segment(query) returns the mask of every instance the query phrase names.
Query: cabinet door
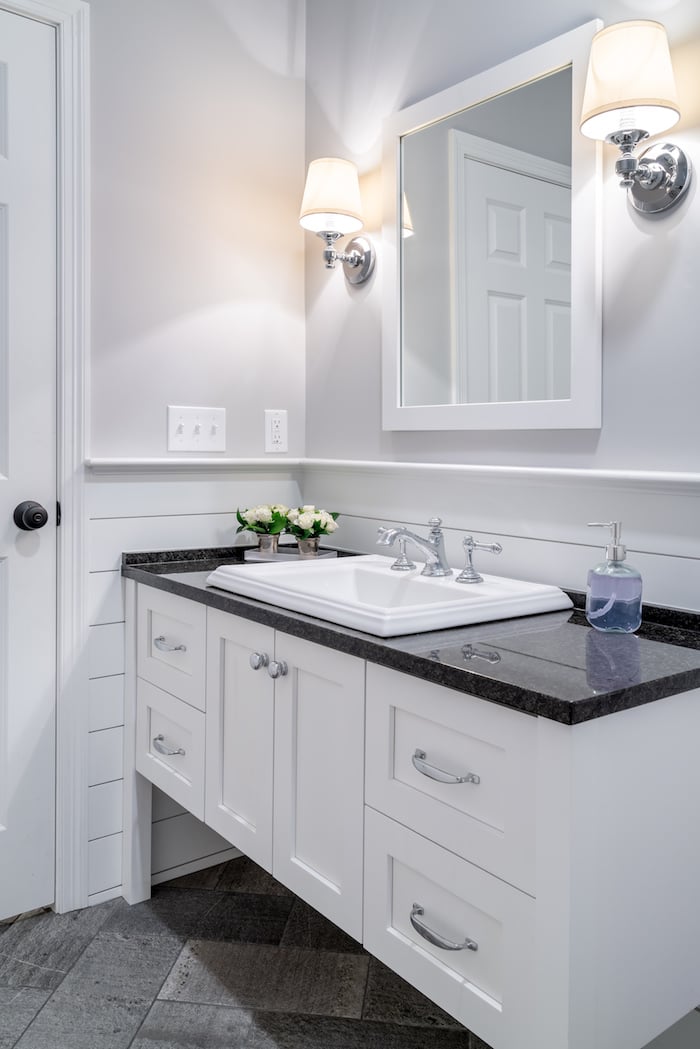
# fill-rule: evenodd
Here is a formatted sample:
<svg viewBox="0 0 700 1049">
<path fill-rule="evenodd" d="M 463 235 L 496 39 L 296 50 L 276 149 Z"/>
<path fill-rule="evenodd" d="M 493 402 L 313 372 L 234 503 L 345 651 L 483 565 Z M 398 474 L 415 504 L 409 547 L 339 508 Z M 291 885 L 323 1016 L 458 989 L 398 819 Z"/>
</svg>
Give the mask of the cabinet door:
<svg viewBox="0 0 700 1049">
<path fill-rule="evenodd" d="M 279 633 L 276 637 L 276 661 L 287 665 L 287 673 L 276 680 L 275 721 L 275 830 L 273 872 L 277 878 L 350 935 L 361 941 L 362 929 L 364 678 L 364 663 L 360 659 Z"/>
<path fill-rule="evenodd" d="M 272 771 L 274 682 L 267 673 L 266 661 L 272 659 L 274 650 L 274 634 L 273 629 L 209 608 L 207 627 L 207 713 L 206 738 L 207 755 L 205 821 L 230 842 L 268 871 L 272 869 Z M 251 656 L 258 656 L 259 670 L 252 669 Z"/>
</svg>

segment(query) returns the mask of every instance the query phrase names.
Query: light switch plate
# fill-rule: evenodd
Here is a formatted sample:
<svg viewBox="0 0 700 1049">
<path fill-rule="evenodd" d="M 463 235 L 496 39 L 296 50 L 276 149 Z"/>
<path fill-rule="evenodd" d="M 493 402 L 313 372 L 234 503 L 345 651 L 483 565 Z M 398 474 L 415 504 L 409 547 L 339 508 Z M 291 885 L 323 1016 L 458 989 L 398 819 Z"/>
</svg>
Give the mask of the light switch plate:
<svg viewBox="0 0 700 1049">
<path fill-rule="evenodd" d="M 170 406 L 168 408 L 168 451 L 197 451 L 202 452 L 226 450 L 226 413 L 224 408 L 216 407 Z"/>
</svg>

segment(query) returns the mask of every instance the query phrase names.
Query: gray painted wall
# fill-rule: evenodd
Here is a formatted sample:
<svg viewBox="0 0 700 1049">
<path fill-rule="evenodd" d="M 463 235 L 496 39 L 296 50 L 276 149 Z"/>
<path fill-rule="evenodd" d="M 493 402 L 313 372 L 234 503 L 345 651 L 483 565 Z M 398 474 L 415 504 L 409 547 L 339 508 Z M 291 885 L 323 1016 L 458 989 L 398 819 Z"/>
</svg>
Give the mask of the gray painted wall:
<svg viewBox="0 0 700 1049">
<path fill-rule="evenodd" d="M 91 456 L 166 456 L 166 405 L 225 406 L 229 457 L 262 455 L 264 408 L 288 408 L 290 455 L 304 453 L 304 237 L 296 221 L 304 176 L 304 2 L 291 0 L 91 0 L 92 121 L 92 385 Z"/>
<path fill-rule="evenodd" d="M 311 456 L 433 462 L 694 471 L 698 470 L 700 359 L 696 346 L 700 320 L 697 274 L 700 269 L 700 203 L 697 180 L 683 208 L 659 222 L 632 217 L 614 175 L 614 151 L 606 148 L 603 204 L 604 424 L 601 431 L 426 433 L 381 431 L 380 382 L 382 274 L 381 245 L 376 276 L 369 288 L 349 289 L 341 276 L 324 271 L 314 244 L 307 242 L 307 454 Z M 583 0 L 536 0 L 525 6 L 502 0 L 485 5 L 459 0 L 307 0 L 307 158 L 337 154 L 355 159 L 364 175 L 363 192 L 369 234 L 380 239 L 380 164 L 382 121 L 388 114 L 598 16 L 608 23 L 637 17 L 662 19 L 669 31 L 683 116 L 669 137 L 700 159 L 700 95 L 696 84 L 700 58 L 700 8 L 695 0 L 600 0 L 594 9 Z"/>
</svg>

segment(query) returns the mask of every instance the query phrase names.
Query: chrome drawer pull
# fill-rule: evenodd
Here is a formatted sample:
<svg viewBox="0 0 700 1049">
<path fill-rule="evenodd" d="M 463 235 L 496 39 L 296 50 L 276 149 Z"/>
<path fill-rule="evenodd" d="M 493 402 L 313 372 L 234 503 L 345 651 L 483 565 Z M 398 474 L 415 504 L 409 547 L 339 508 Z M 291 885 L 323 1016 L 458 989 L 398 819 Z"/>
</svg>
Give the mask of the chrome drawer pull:
<svg viewBox="0 0 700 1049">
<path fill-rule="evenodd" d="M 163 635 L 162 635 L 155 638 L 153 642 L 156 648 L 164 652 L 171 652 L 180 651 L 184 652 L 187 650 L 184 644 L 175 645 L 168 643 Z"/>
<path fill-rule="evenodd" d="M 153 738 L 153 746 L 155 750 L 164 755 L 171 756 L 185 755 L 186 751 L 182 748 L 173 749 L 165 743 L 163 734 L 160 734 Z"/>
<path fill-rule="evenodd" d="M 457 776 L 440 769 L 426 761 L 426 752 L 420 749 L 416 749 L 412 757 L 412 762 L 417 771 L 429 778 L 443 783 L 454 784 L 470 783 L 475 784 L 480 784 L 480 775 L 470 772 L 462 776 Z"/>
<path fill-rule="evenodd" d="M 288 672 L 288 664 L 284 661 L 270 661 L 268 668 L 268 673 L 271 678 L 275 679 L 286 676 Z"/>
<path fill-rule="evenodd" d="M 269 658 L 266 653 L 252 652 L 249 658 L 249 663 L 251 668 L 256 671 L 264 667 L 267 667 L 269 663 Z"/>
<path fill-rule="evenodd" d="M 478 943 L 470 938 L 466 938 L 462 943 L 458 943 L 448 940 L 429 928 L 429 927 L 419 920 L 419 916 L 423 916 L 424 912 L 424 908 L 414 902 L 410 916 L 410 920 L 413 927 L 422 937 L 432 944 L 444 950 L 453 951 L 460 951 L 465 949 L 476 952 L 478 949 Z"/>
</svg>

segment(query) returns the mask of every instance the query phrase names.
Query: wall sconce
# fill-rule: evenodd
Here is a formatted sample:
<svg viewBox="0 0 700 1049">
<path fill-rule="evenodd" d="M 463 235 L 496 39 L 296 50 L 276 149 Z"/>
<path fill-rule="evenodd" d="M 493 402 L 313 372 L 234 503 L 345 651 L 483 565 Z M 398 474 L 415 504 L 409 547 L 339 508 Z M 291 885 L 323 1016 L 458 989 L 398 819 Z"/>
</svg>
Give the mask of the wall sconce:
<svg viewBox="0 0 700 1049">
<path fill-rule="evenodd" d="M 301 226 L 315 233 L 326 241 L 326 246 L 323 252 L 326 268 L 333 269 L 336 263 L 341 261 L 347 281 L 354 285 L 363 283 L 372 273 L 375 262 L 375 254 L 369 239 L 362 237 L 355 237 L 348 243 L 346 252 L 337 252 L 333 246 L 338 238 L 362 229 L 361 203 L 357 168 L 352 162 L 337 158 L 321 158 L 311 162 L 308 169 L 299 220 Z"/>
<path fill-rule="evenodd" d="M 614 168 L 621 179 L 620 185 L 628 189 L 628 198 L 635 209 L 644 214 L 655 214 L 675 206 L 687 191 L 691 180 L 691 163 L 682 149 L 666 142 L 653 143 L 637 158 L 633 153 L 638 143 L 675 125 L 680 115 L 668 43 L 664 27 L 656 21 L 635 20 L 613 24 L 596 33 L 592 42 L 581 119 L 580 130 L 585 136 L 616 145 L 622 153 Z"/>
</svg>

